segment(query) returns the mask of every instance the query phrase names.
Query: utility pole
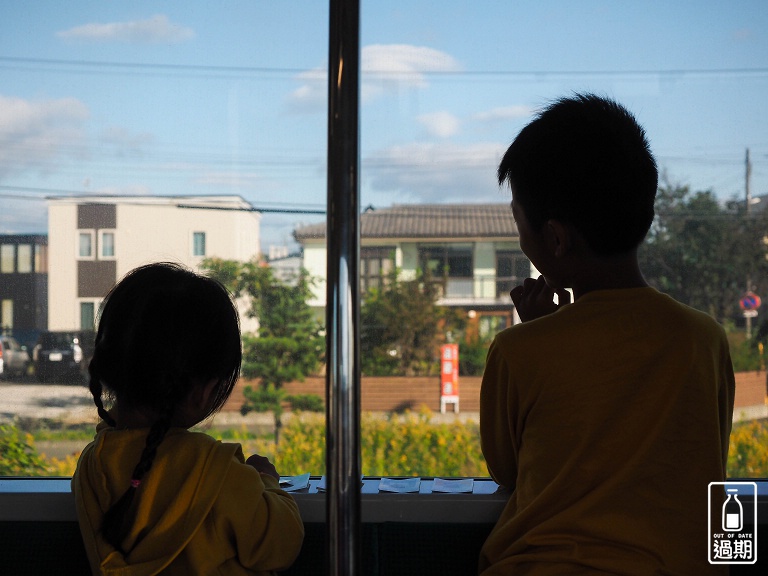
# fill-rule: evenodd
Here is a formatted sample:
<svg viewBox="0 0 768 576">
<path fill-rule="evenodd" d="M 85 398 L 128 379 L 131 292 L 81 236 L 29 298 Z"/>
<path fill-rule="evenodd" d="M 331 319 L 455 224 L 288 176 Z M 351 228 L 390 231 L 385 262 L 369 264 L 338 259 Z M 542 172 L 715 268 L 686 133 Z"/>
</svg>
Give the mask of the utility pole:
<svg viewBox="0 0 768 576">
<path fill-rule="evenodd" d="M 750 212 L 751 198 L 750 180 L 751 176 L 751 169 L 750 152 L 749 148 L 746 149 L 745 166 L 745 183 L 746 205 L 746 210 L 748 214 Z"/>
<path fill-rule="evenodd" d="M 745 211 L 747 223 L 748 226 L 752 199 L 750 185 L 751 169 L 750 152 L 749 148 L 746 149 L 745 166 L 745 195 L 746 207 Z M 750 340 L 752 329 L 752 315 L 758 311 L 745 310 L 746 337 Z M 746 293 L 748 294 L 751 290 L 751 280 L 749 271 L 748 270 L 746 281 Z"/>
</svg>

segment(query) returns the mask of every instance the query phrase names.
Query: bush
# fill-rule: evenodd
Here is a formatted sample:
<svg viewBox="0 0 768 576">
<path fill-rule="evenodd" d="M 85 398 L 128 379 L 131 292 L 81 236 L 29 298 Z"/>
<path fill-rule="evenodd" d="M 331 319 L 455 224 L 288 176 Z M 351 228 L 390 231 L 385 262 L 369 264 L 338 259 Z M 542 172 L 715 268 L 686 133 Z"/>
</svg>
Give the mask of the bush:
<svg viewBox="0 0 768 576">
<path fill-rule="evenodd" d="M 475 422 L 457 422 L 444 424 L 433 422 L 432 413 L 426 408 L 416 412 L 406 412 L 403 416 L 391 415 L 383 419 L 368 415 L 363 418 L 361 435 L 362 453 L 362 472 L 369 476 L 467 476 L 488 476 L 486 465 L 480 449 L 479 425 Z"/>
<path fill-rule="evenodd" d="M 744 332 L 733 329 L 728 329 L 728 339 L 732 362 L 735 372 L 765 370 L 764 348 L 763 344 L 754 338 L 747 339 Z"/>
<path fill-rule="evenodd" d="M 430 410 L 378 418 L 370 414 L 363 414 L 361 428 L 362 473 L 368 476 L 457 476 L 484 477 L 488 475 L 480 449 L 479 427 L 476 422 L 442 424 L 434 422 Z M 286 422 L 277 446 L 269 437 L 256 437 L 247 430 L 208 431 L 217 438 L 241 443 L 246 456 L 256 453 L 269 457 L 282 475 L 295 475 L 307 472 L 318 476 L 325 472 L 325 417 L 319 414 L 296 413 Z M 63 459 L 48 459 L 38 454 L 30 435 L 22 439 L 15 428 L 0 425 L 0 476 L 38 476 L 47 475 L 72 476 L 79 454 L 74 454 Z M 735 424 L 731 437 L 727 471 L 729 478 L 768 478 L 768 420 Z"/>
<path fill-rule="evenodd" d="M 432 414 L 427 408 L 417 412 L 407 412 L 401 416 L 393 414 L 383 418 L 368 414 L 362 415 L 361 430 L 362 473 L 367 476 L 487 476 L 487 470 L 480 450 L 479 425 L 474 422 L 444 424 L 433 421 Z M 244 442 L 245 453 L 256 452 L 271 458 L 282 475 L 293 475 L 309 472 L 316 476 L 325 472 L 325 417 L 306 413 L 295 415 L 283 426 L 280 441 L 277 446 L 261 441 Z"/>
<path fill-rule="evenodd" d="M 28 434 L 22 439 L 20 433 L 15 427 L 8 425 L 0 425 L 0 476 L 41 476 L 46 475 L 47 469 L 46 463 L 38 454 L 33 445 L 32 435 Z"/>
<path fill-rule="evenodd" d="M 491 342 L 491 340 L 484 340 L 477 338 L 467 338 L 459 344 L 460 353 L 459 354 L 459 374 L 469 376 L 482 376 L 486 363 L 486 359 Z"/>
<path fill-rule="evenodd" d="M 285 399 L 288 401 L 293 411 L 324 412 L 324 403 L 322 398 L 316 394 L 296 394 L 292 395 L 286 395 Z"/>
<path fill-rule="evenodd" d="M 768 477 L 768 421 L 753 421 L 734 425 L 730 439 L 730 446 L 727 470 L 728 478 L 754 478 L 759 477 L 764 478 Z"/>
</svg>

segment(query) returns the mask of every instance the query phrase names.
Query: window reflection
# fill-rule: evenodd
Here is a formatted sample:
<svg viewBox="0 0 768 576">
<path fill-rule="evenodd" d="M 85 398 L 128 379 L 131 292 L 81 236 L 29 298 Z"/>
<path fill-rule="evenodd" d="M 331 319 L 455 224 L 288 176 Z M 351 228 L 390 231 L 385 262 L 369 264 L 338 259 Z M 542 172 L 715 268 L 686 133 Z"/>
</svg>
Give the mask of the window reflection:
<svg viewBox="0 0 768 576">
<path fill-rule="evenodd" d="M 140 25 L 150 17 L 110 7 L 96 14 L 91 2 L 70 2 L 66 12 L 9 11 L 0 18 L 0 38 L 6 39 L 0 104 L 0 218 L 0 234 L 39 235 L 43 239 L 0 243 L 0 324 L 33 347 L 42 330 L 73 330 L 93 326 L 101 297 L 119 276 L 148 257 L 126 247 L 139 245 L 168 222 L 140 218 L 126 230 L 102 202 L 69 214 L 61 199 L 121 197 L 145 206 L 160 198 L 233 195 L 261 213 L 260 224 L 238 234 L 237 246 L 225 254 L 208 224 L 190 223 L 171 241 L 152 241 L 152 258 L 182 260 L 236 256 L 242 263 L 260 254 L 287 283 L 304 267 L 312 277 L 312 314 L 325 317 L 325 211 L 327 7 L 323 2 L 302 2 L 299 21 L 280 3 L 233 2 L 227 11 L 209 8 L 168 13 L 169 36 L 149 42 L 146 37 L 99 39 L 85 35 L 88 26 L 100 22 Z M 725 222 L 729 200 L 736 214 L 767 194 L 764 98 L 768 90 L 768 47 L 758 34 L 764 13 L 749 15 L 727 5 L 702 7 L 695 22 L 675 3 L 648 7 L 587 1 L 578 4 L 475 2 L 470 9 L 455 1 L 435 6 L 398 1 L 362 3 L 361 205 L 372 207 L 362 218 L 402 205 L 421 210 L 394 238 L 362 235 L 360 295 L 385 290 L 396 271 L 407 281 L 428 270 L 435 289 L 439 340 L 459 342 L 463 379 L 481 374 L 488 339 L 513 322 L 508 291 L 532 272 L 511 231 L 492 236 L 465 207 L 477 204 L 498 205 L 498 220 L 511 221 L 506 191 L 500 192 L 494 177 L 499 155 L 540 104 L 573 91 L 604 92 L 626 103 L 645 123 L 661 166 L 676 190 L 707 191 L 724 207 L 720 213 L 699 218 L 694 201 L 665 229 L 686 230 Z M 746 397 L 745 413 L 767 414 L 753 398 L 764 394 L 764 359 L 757 340 L 745 338 L 746 323 L 733 297 L 717 306 L 737 311 L 724 319 L 734 343 L 734 357 L 763 378 Z M 473 224 L 472 235 L 416 235 L 417 227 L 437 220 L 426 208 L 450 203 L 458 206 L 457 225 Z M 716 235 L 703 232 L 700 244 L 677 250 L 675 263 L 712 260 L 697 249 Z M 51 226 L 66 228 L 66 242 L 47 245 L 49 200 L 57 217 Z M 752 420 L 738 442 L 759 446 L 764 431 Z M 11 275 L 34 275 L 33 282 L 10 293 Z M 402 341 L 381 346 L 393 361 L 403 357 Z M 764 308 L 752 322 L 755 337 L 765 339 Z M 322 384 L 297 393 L 323 394 L 322 371 L 311 380 Z M 395 405 L 417 409 L 421 401 L 409 395 Z M 716 280 L 701 290 L 723 299 Z M 436 381 L 427 399 L 439 407 L 439 387 Z M 243 398 L 237 396 L 227 408 L 236 418 Z M 423 361 L 437 372 L 439 350 Z M 766 286 L 764 269 L 751 282 Z M 258 324 L 243 307 L 244 324 Z M 658 212 L 667 216 L 674 206 L 664 204 Z M 729 281 L 729 291 L 748 288 Z M 295 472 L 305 472 L 297 455 Z M 396 387 L 380 381 L 379 389 Z"/>
</svg>

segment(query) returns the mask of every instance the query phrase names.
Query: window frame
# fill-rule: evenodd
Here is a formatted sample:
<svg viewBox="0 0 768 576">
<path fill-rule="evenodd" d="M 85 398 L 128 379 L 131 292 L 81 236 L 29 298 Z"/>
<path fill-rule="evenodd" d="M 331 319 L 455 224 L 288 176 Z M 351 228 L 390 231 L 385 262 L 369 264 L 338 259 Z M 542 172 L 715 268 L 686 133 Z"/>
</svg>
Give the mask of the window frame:
<svg viewBox="0 0 768 576">
<path fill-rule="evenodd" d="M 34 251 L 33 244 L 25 242 L 16 245 L 16 272 L 20 274 L 30 274 L 34 272 Z M 27 255 L 22 253 L 28 250 Z"/>
<path fill-rule="evenodd" d="M 95 322 L 98 315 L 99 307 L 101 303 L 101 299 L 97 298 L 77 298 L 76 304 L 75 319 L 76 317 L 80 326 L 77 330 L 84 331 L 95 331 Z M 82 318 L 83 319 L 82 313 L 84 305 L 91 305 L 93 308 L 93 317 L 94 323 L 90 326 L 83 326 Z"/>
<path fill-rule="evenodd" d="M 83 261 L 92 261 L 96 259 L 96 254 L 97 250 L 96 245 L 96 231 L 93 229 L 78 229 L 75 238 L 75 252 L 76 260 Z M 90 238 L 90 253 L 84 256 L 81 252 L 82 245 L 81 244 L 81 239 L 86 236 Z"/>
<path fill-rule="evenodd" d="M 115 260 L 117 257 L 116 229 L 98 229 L 98 242 L 97 246 L 98 258 L 100 260 Z M 112 239 L 112 254 L 105 254 L 104 249 L 106 244 L 104 240 L 106 235 L 111 235 Z"/>
<path fill-rule="evenodd" d="M 207 232 L 205 231 L 196 230 L 192 231 L 191 242 L 191 253 L 192 257 L 199 258 L 203 258 L 207 257 L 208 242 L 207 241 Z M 198 239 L 202 237 L 202 253 L 198 253 Z"/>
<path fill-rule="evenodd" d="M 10 243 L 0 244 L 0 274 L 14 274 L 16 271 L 16 261 L 17 255 L 16 244 Z M 7 263 L 10 261 L 10 271 L 7 267 Z M 7 252 L 10 248 L 10 259 L 9 258 Z"/>
</svg>

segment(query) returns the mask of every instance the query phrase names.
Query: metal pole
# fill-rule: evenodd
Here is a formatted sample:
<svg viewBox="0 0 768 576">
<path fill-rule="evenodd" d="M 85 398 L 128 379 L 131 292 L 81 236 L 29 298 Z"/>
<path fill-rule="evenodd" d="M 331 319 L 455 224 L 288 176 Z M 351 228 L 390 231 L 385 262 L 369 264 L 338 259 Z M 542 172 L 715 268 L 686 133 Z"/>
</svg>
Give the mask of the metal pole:
<svg viewBox="0 0 768 576">
<path fill-rule="evenodd" d="M 751 165 L 749 148 L 746 149 L 745 170 L 745 203 L 746 207 L 745 211 L 746 217 L 746 229 L 749 230 L 750 224 L 749 215 L 750 217 L 751 206 L 752 200 L 750 186 Z M 744 312 L 746 328 L 746 338 L 751 340 L 752 332 L 752 326 L 751 309 Z M 748 272 L 746 280 L 746 293 L 751 292 L 751 282 L 750 273 Z"/>
<path fill-rule="evenodd" d="M 327 238 L 328 249 L 326 326 L 328 335 L 326 383 L 326 481 L 327 487 L 326 504 L 329 576 L 355 576 L 359 574 L 360 544 L 360 417 L 359 324 L 359 135 L 358 116 L 360 49 L 359 44 L 359 0 L 330 0 L 329 44 Z"/>
</svg>

